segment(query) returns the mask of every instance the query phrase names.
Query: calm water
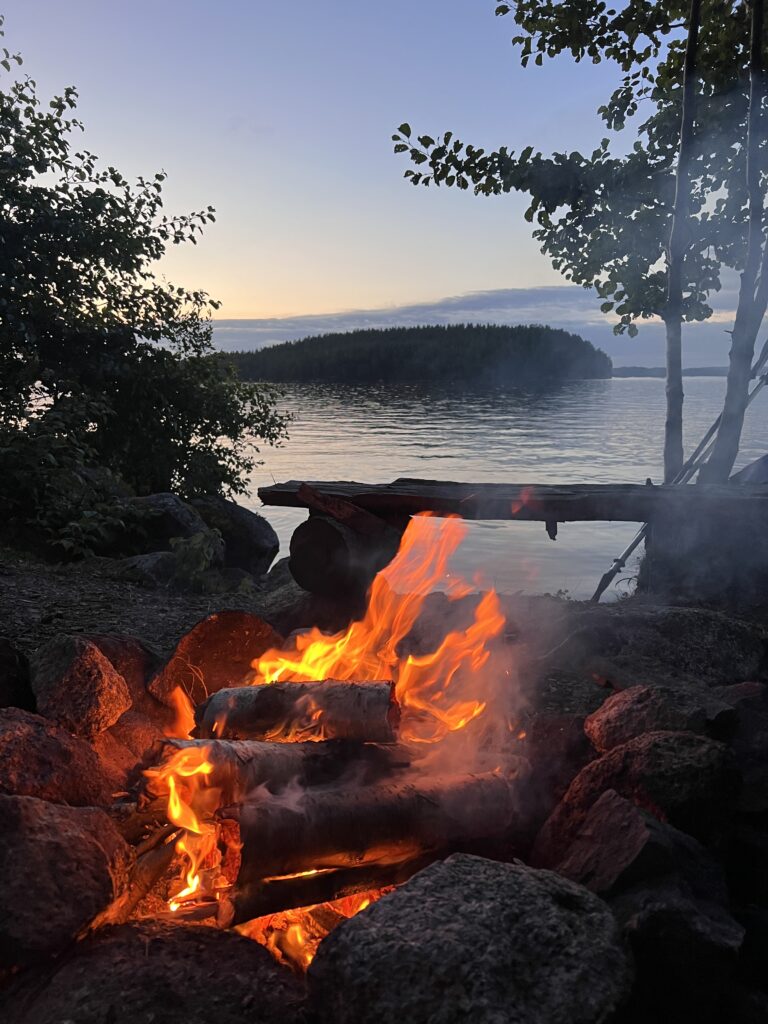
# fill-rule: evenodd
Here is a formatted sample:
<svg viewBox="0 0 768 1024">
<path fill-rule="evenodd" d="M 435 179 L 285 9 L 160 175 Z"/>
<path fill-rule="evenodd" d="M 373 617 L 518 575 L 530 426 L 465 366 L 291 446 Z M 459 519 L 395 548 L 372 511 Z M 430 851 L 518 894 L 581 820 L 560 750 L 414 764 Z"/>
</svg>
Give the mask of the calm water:
<svg viewBox="0 0 768 1024">
<path fill-rule="evenodd" d="M 486 391 L 453 393 L 414 386 L 289 385 L 282 405 L 295 415 L 288 442 L 280 449 L 263 449 L 264 464 L 254 473 L 251 506 L 265 512 L 281 538 L 281 554 L 287 554 L 290 534 L 307 513 L 297 510 L 261 507 L 255 491 L 260 485 L 292 479 L 388 482 L 399 476 L 477 482 L 565 483 L 570 482 L 644 482 L 647 476 L 660 483 L 664 409 L 664 380 L 626 378 L 572 383 L 546 395 Z M 589 597 L 601 575 L 638 529 L 633 524 L 591 523 L 562 525 L 556 542 L 549 541 L 542 523 L 468 523 L 468 534 L 453 568 L 471 580 L 478 576 L 505 592 L 568 592 L 575 597 Z M 721 409 L 725 378 L 686 378 L 686 449 L 690 451 Z M 749 409 L 738 467 L 764 453 L 768 445 L 768 394 L 762 394 Z M 618 583 L 619 592 L 630 584 L 627 579 Z"/>
</svg>

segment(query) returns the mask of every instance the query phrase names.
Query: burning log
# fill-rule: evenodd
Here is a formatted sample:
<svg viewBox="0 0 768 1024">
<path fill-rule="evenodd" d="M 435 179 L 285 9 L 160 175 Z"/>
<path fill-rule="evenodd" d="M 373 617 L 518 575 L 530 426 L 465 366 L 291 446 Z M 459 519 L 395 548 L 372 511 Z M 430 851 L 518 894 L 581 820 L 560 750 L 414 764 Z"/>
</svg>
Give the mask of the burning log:
<svg viewBox="0 0 768 1024">
<path fill-rule="evenodd" d="M 400 714 L 392 682 L 359 682 L 328 680 L 320 682 L 288 682 L 219 690 L 195 710 L 196 734 L 199 738 L 217 737 L 226 739 L 288 741 L 313 738 L 322 739 L 341 739 L 387 743 L 394 742 Z"/>
<path fill-rule="evenodd" d="M 225 927 L 292 909 L 319 905 L 361 893 L 401 884 L 434 860 L 434 854 L 394 865 L 377 865 L 335 870 L 313 871 L 297 875 L 269 878 L 256 882 L 239 885 L 232 895 L 219 901 L 218 924 Z"/>
<path fill-rule="evenodd" d="M 220 805 L 239 804 L 258 787 L 267 786 L 272 790 L 278 790 L 293 781 L 302 786 L 317 786 L 337 780 L 347 772 L 355 771 L 355 778 L 370 782 L 410 764 L 411 758 L 407 750 L 399 745 L 385 746 L 336 740 L 279 744 L 252 740 L 182 740 L 169 738 L 156 745 L 148 759 L 154 767 L 149 769 L 142 796 L 145 802 L 151 803 L 156 797 L 167 793 L 166 782 L 169 764 L 178 762 L 188 752 L 190 764 L 208 762 L 212 769 L 205 775 L 207 787 L 221 790 Z"/>
<path fill-rule="evenodd" d="M 240 893 L 268 878 L 312 870 L 398 864 L 433 851 L 447 850 L 477 840 L 499 839 L 508 833 L 515 817 L 515 801 L 512 783 L 500 774 L 486 774 L 418 779 L 418 783 L 392 779 L 373 784 L 307 790 L 299 801 L 290 802 L 272 797 L 244 804 L 239 813 L 242 866 L 235 887 L 235 904 Z"/>
</svg>

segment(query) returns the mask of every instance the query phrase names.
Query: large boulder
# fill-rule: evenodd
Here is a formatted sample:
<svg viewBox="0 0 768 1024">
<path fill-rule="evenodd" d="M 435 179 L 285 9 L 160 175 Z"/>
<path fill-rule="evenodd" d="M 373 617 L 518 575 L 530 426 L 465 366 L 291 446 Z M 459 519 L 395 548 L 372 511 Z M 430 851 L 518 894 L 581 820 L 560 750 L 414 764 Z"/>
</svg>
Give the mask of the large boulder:
<svg viewBox="0 0 768 1024">
<path fill-rule="evenodd" d="M 612 695 L 597 710 L 587 717 L 584 726 L 585 732 L 597 750 L 605 752 L 647 732 L 664 731 L 689 731 L 722 739 L 735 724 L 736 714 L 732 707 L 712 694 L 711 690 L 701 687 L 682 685 L 676 687 L 655 685 L 632 687 Z"/>
<path fill-rule="evenodd" d="M 721 833 L 735 811 L 740 779 L 733 755 L 722 743 L 687 732 L 656 732 L 643 735 L 608 752 L 582 769 L 540 831 L 532 852 L 533 864 L 551 868 L 561 861 L 584 822 L 589 810 L 606 791 L 611 789 L 654 815 L 705 842 Z"/>
<path fill-rule="evenodd" d="M 60 726 L 37 715 L 15 708 L 0 709 L 0 794 L 30 796 L 57 803 L 83 806 L 105 804 L 110 800 L 110 788 L 94 752 L 84 740 L 72 735 Z"/>
<path fill-rule="evenodd" d="M 161 665 L 163 660 L 160 652 L 134 636 L 118 634 L 88 634 L 86 638 L 95 644 L 126 682 L 131 698 L 132 708 L 151 714 L 160 707 L 147 691 L 147 683 Z"/>
<path fill-rule="evenodd" d="M 632 973 L 609 907 L 586 890 L 549 872 L 538 871 L 520 864 L 504 864 L 459 853 L 425 869 L 402 886 L 336 928 L 322 943 L 308 973 L 312 1009 L 322 1024 L 451 1024 L 471 1020 L 477 1024 L 595 1024 L 605 1020 L 628 993 Z"/>
<path fill-rule="evenodd" d="M 153 697 L 164 703 L 171 704 L 171 694 L 176 687 L 181 687 L 195 704 L 201 703 L 207 696 L 226 687 L 245 685 L 253 678 L 254 670 L 252 663 L 272 647 L 281 647 L 282 637 L 264 620 L 248 612 L 232 610 L 225 610 L 211 615 L 197 623 L 178 643 L 169 661 L 152 679 L 148 688 Z"/>
<path fill-rule="evenodd" d="M 218 530 L 224 542 L 224 565 L 231 568 L 241 569 L 255 576 L 262 576 L 268 571 L 279 549 L 279 539 L 271 524 L 262 516 L 236 503 L 215 495 L 207 495 L 192 500 L 191 504 L 209 528 Z"/>
<path fill-rule="evenodd" d="M 124 679 L 95 643 L 84 637 L 73 635 L 62 635 L 51 640 L 36 652 L 32 665 L 32 686 L 40 714 L 57 722 L 74 733 L 90 738 L 112 725 L 131 707 L 131 695 Z"/>
<path fill-rule="evenodd" d="M 79 1024 L 215 1024 L 290 1024 L 298 1022 L 303 993 L 301 984 L 284 968 L 279 967 L 263 947 L 237 934 L 196 925 L 142 921 L 104 929 L 80 943 L 72 953 L 45 973 L 29 972 L 0 1001 L 0 1017 L 14 1024 L 61 1024 L 67 1020 Z"/>
<path fill-rule="evenodd" d="M 126 887 L 131 857 L 130 850 L 105 812 L 94 808 L 64 807 L 30 797 L 0 796 L 0 966 L 9 967 L 30 964 L 69 945 Z"/>
</svg>

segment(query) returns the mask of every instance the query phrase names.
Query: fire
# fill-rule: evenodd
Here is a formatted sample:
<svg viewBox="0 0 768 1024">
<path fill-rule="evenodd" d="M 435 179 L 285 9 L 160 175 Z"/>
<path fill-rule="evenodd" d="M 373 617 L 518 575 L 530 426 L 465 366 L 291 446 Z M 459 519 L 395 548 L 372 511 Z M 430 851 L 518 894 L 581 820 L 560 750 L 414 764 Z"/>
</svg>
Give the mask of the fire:
<svg viewBox="0 0 768 1024">
<path fill-rule="evenodd" d="M 328 679 L 366 681 L 393 680 L 401 714 L 399 734 L 404 742 L 435 743 L 462 729 L 482 715 L 486 707 L 483 671 L 489 657 L 489 642 L 501 634 L 505 620 L 495 591 L 486 592 L 477 604 L 470 626 L 451 632 L 428 654 L 401 654 L 401 648 L 420 615 L 427 596 L 441 585 L 451 600 L 468 595 L 473 588 L 449 575 L 448 562 L 467 532 L 463 521 L 455 517 L 436 520 L 427 515 L 414 517 L 405 531 L 397 557 L 373 581 L 364 618 L 331 636 L 315 628 L 294 638 L 283 650 L 271 649 L 253 663 L 256 686 L 282 681 L 309 682 Z M 168 793 L 168 819 L 184 830 L 175 847 L 186 863 L 182 885 L 169 904 L 173 911 L 216 890 L 217 827 L 214 821 L 220 794 L 208 781 L 213 769 L 206 746 L 177 750 L 164 765 L 147 771 Z M 276 914 L 240 925 L 238 930 L 262 943 L 279 959 L 303 971 L 309 965 L 322 938 L 341 921 L 364 909 L 389 889 L 382 889 L 319 905 Z M 323 738 L 321 713 L 309 703 L 302 718 L 301 729 L 287 737 L 281 728 L 281 739 Z M 173 694 L 176 711 L 176 735 L 187 736 L 194 726 L 194 715 L 187 696 L 178 688 Z"/>
<path fill-rule="evenodd" d="M 447 595 L 454 599 L 471 593 L 470 586 L 449 576 L 448 562 L 467 532 L 464 522 L 457 518 L 442 519 L 436 531 L 432 516 L 414 516 L 405 532 L 396 558 L 373 580 L 365 616 L 337 634 L 328 635 L 315 628 L 295 638 L 291 648 L 268 651 L 254 663 L 256 685 L 278 681 L 363 680 L 395 679 L 397 698 L 402 710 L 401 735 L 404 740 L 433 742 L 466 725 L 484 711 L 485 702 L 465 694 L 489 657 L 487 643 L 502 632 L 504 619 L 495 591 L 486 593 L 476 608 L 474 623 L 465 631 L 450 632 L 431 655 L 400 657 L 399 648 L 418 618 L 428 594 L 448 580 Z"/>
<path fill-rule="evenodd" d="M 169 908 L 174 912 L 200 892 L 203 886 L 202 868 L 217 852 L 217 829 L 211 817 L 219 805 L 219 790 L 206 784 L 206 779 L 214 769 L 208 758 L 208 747 L 179 749 L 161 766 L 147 770 L 145 774 L 154 780 L 157 787 L 168 791 L 167 816 L 169 821 L 184 830 L 176 844 L 176 851 L 185 862 L 184 882 L 169 904 Z"/>
<path fill-rule="evenodd" d="M 189 697 L 180 686 L 176 686 L 170 693 L 169 698 L 174 711 L 174 720 L 164 728 L 164 734 L 171 737 L 188 738 L 195 726 L 194 709 Z"/>
</svg>

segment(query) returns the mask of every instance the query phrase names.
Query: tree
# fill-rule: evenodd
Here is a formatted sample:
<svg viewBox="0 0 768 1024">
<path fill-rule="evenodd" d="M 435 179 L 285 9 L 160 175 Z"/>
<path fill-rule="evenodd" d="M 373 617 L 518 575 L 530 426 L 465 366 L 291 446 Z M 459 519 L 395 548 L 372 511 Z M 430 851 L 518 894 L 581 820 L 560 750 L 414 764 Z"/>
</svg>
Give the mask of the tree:
<svg viewBox="0 0 768 1024">
<path fill-rule="evenodd" d="M 215 212 L 209 207 L 185 217 L 163 214 L 163 172 L 131 184 L 115 167 L 101 166 L 94 155 L 73 143 L 83 126 L 74 116 L 78 93 L 70 87 L 44 105 L 31 78 L 10 81 L 0 93 L 0 471 L 0 507 L 5 519 L 42 523 L 51 538 L 69 530 L 105 496 L 88 487 L 82 468 L 100 464 L 140 493 L 170 489 L 182 494 L 243 492 L 258 449 L 254 442 L 276 443 L 284 434 L 286 424 L 269 389 L 239 382 L 233 368 L 213 349 L 211 314 L 219 305 L 204 292 L 175 286 L 157 277 L 155 265 L 170 245 L 195 241 Z M 5 49 L 0 64 L 8 78 L 21 59 Z"/>
<path fill-rule="evenodd" d="M 566 278 L 598 292 L 602 311 L 619 315 L 614 331 L 637 334 L 637 322 L 654 316 L 664 320 L 672 343 L 680 323 L 711 316 L 710 296 L 719 289 L 725 269 L 743 271 L 747 263 L 750 218 L 746 170 L 749 131 L 764 162 L 767 141 L 754 130 L 760 104 L 749 84 L 750 22 L 757 5 L 721 0 L 704 0 L 700 32 L 686 32 L 699 5 L 671 0 L 662 3 L 628 0 L 612 9 L 598 0 L 555 3 L 550 0 L 522 0 L 515 5 L 497 4 L 497 14 L 512 13 L 521 33 L 515 37 L 523 65 L 568 51 L 577 60 L 612 61 L 623 71 L 622 82 L 599 112 L 610 134 L 592 154 L 557 153 L 548 158 L 528 147 L 517 154 L 505 147 L 487 153 L 444 132 L 439 141 L 427 135 L 413 136 L 406 122 L 393 137 L 396 152 L 408 154 L 415 167 L 405 171 L 412 184 L 472 187 L 478 195 L 523 191 L 531 196 L 526 218 L 535 224 L 534 236 Z M 697 101 L 694 113 L 689 104 L 683 172 L 679 174 L 684 69 L 688 39 L 688 61 L 696 54 Z M 749 333 L 756 334 L 765 309 L 761 292 L 743 279 L 739 306 L 749 310 Z M 744 408 L 749 371 L 740 370 L 729 387 L 734 409 Z M 761 172 L 752 189 L 760 198 L 761 262 L 765 262 L 764 224 L 765 175 Z M 674 477 L 682 452 L 676 437 L 669 438 L 665 476 Z M 711 470 L 711 479 L 726 479 L 736 454 L 732 446 Z M 676 433 L 681 390 L 671 378 L 669 429 Z M 682 183 L 676 238 L 671 237 L 677 178 Z M 737 413 L 721 423 L 719 440 L 740 427 Z M 629 147 L 621 133 L 636 124 L 637 139 Z M 639 114 L 650 103 L 651 113 L 637 125 Z M 748 343 L 738 346 L 742 365 Z M 762 29 L 754 37 L 763 43 Z"/>
</svg>

